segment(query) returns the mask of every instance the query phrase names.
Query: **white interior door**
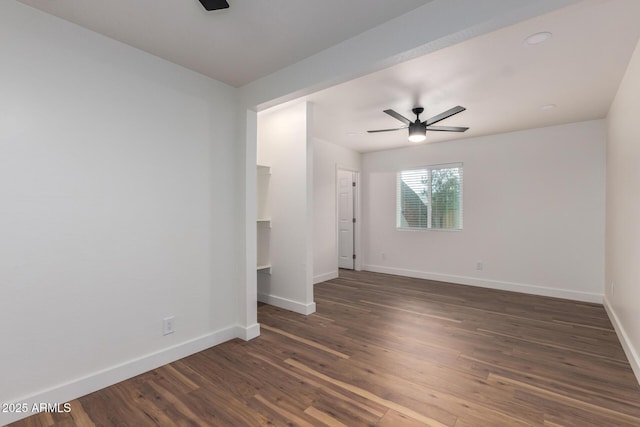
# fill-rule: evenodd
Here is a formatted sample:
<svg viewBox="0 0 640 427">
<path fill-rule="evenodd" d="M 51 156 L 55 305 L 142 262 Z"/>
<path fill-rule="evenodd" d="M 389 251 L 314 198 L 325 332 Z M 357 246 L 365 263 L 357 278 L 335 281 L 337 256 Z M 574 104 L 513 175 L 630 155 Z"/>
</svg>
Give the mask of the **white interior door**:
<svg viewBox="0 0 640 427">
<path fill-rule="evenodd" d="M 354 205 L 354 173 L 350 171 L 345 171 L 339 170 L 337 178 L 338 180 L 338 242 L 339 268 L 350 269 L 354 269 L 355 256 L 354 245 L 355 212 Z"/>
</svg>

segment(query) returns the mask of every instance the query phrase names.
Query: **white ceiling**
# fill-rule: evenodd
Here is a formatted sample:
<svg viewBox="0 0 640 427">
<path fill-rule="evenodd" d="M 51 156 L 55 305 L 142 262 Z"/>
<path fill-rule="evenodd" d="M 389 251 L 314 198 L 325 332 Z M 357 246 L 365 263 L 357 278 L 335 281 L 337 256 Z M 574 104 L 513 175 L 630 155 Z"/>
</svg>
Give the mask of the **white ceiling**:
<svg viewBox="0 0 640 427">
<path fill-rule="evenodd" d="M 470 130 L 462 134 L 431 132 L 427 134 L 427 143 L 499 133 L 605 117 L 640 34 L 640 0 L 582 0 L 574 5 L 483 35 L 310 95 L 306 99 L 316 104 L 314 129 L 317 137 L 363 152 L 409 146 L 406 131 L 367 134 L 365 130 L 397 127 L 403 125 L 381 111 L 390 108 L 412 119 L 411 107 L 425 106 L 422 120 L 460 104 L 468 110 L 438 124 L 445 126 L 469 126 Z M 241 86 L 274 72 L 427 3 L 432 0 L 229 0 L 231 9 L 206 13 L 197 0 L 18 0 L 24 3 L 234 86 Z M 526 36 L 541 31 L 553 32 L 552 40 L 531 47 L 523 43 Z M 553 110 L 540 110 L 546 104 L 558 105 Z"/>
<path fill-rule="evenodd" d="M 197 0 L 18 0 L 21 2 L 213 78 L 237 87 L 267 75 L 430 2 L 430 0 L 230 0 L 230 9 L 206 12 Z"/>
<path fill-rule="evenodd" d="M 439 123 L 444 126 L 467 126 L 471 129 L 464 133 L 427 132 L 427 143 L 465 138 L 602 118 L 606 115 L 640 35 L 640 0 L 586 0 L 580 3 L 492 32 L 311 95 L 306 98 L 316 104 L 314 130 L 320 138 L 362 152 L 382 150 L 412 145 L 407 139 L 407 130 L 369 135 L 365 130 L 401 127 L 402 123 L 382 112 L 390 108 L 413 120 L 411 107 L 424 106 L 423 120 L 458 105 L 465 106 L 467 110 Z M 538 45 L 528 45 L 523 42 L 527 36 L 542 31 L 553 32 L 553 39 Z M 556 108 L 544 110 L 539 107 L 554 103 Z"/>
</svg>

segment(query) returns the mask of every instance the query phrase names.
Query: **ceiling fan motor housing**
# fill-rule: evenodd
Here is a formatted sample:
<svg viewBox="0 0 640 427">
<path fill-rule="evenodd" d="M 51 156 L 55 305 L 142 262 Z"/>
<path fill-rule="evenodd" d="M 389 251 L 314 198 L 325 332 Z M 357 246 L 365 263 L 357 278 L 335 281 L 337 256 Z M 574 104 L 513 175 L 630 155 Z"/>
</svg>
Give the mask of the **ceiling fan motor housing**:
<svg viewBox="0 0 640 427">
<path fill-rule="evenodd" d="M 426 122 L 421 122 L 417 121 L 415 122 L 410 124 L 409 127 L 409 134 L 420 133 L 424 134 L 426 132 L 427 128 Z"/>
</svg>

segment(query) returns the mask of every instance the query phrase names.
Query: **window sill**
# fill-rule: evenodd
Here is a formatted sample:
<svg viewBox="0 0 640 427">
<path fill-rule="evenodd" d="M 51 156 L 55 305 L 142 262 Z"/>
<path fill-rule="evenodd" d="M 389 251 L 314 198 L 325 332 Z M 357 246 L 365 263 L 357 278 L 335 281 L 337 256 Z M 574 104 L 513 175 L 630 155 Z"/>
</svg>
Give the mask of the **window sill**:
<svg viewBox="0 0 640 427">
<path fill-rule="evenodd" d="M 417 231 L 420 232 L 459 232 L 463 231 L 463 228 L 459 229 L 452 229 L 430 228 L 421 228 L 401 227 L 396 227 L 396 231 L 407 232 Z"/>
</svg>

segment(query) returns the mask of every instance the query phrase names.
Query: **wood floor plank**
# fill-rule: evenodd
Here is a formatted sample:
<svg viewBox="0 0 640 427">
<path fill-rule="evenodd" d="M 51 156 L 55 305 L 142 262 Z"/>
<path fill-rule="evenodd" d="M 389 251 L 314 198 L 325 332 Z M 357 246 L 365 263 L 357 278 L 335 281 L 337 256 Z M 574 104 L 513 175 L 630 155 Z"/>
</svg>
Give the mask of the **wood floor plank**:
<svg viewBox="0 0 640 427">
<path fill-rule="evenodd" d="M 640 415 L 640 402 L 636 393 L 620 390 L 616 387 L 601 383 L 601 379 L 590 377 L 588 381 L 582 381 L 576 382 L 577 375 L 571 378 L 566 378 L 552 371 L 537 371 L 541 374 L 533 374 L 524 369 L 515 368 L 506 363 L 493 363 L 465 355 L 460 355 L 461 360 L 467 360 L 476 365 L 482 366 L 482 372 L 487 374 L 487 380 L 489 374 L 499 375 L 545 389 L 558 391 L 568 395 L 574 394 L 580 395 L 583 400 L 598 403 L 605 407 L 609 407 L 623 413 Z M 543 372 L 548 372 L 547 376 Z"/>
<path fill-rule="evenodd" d="M 181 398 L 179 394 L 175 394 L 160 385 L 153 382 L 154 381 L 149 381 L 148 385 L 156 392 L 158 396 L 172 406 L 181 414 L 180 418 L 185 420 L 188 423 L 195 425 L 202 422 L 198 415 L 196 415 L 186 403 L 184 398 Z"/>
<path fill-rule="evenodd" d="M 377 425 L 377 427 L 396 427 L 400 426 L 407 427 L 425 427 L 428 425 L 396 411 L 390 408 L 387 412 Z"/>
<path fill-rule="evenodd" d="M 434 419 L 425 416 L 418 412 L 389 400 L 380 397 L 366 390 L 348 383 L 332 378 L 291 359 L 284 361 L 300 370 L 323 380 L 334 384 L 339 387 L 359 395 L 367 399 L 394 410 L 417 421 L 419 421 L 431 427 L 446 427 L 448 426 Z"/>
<path fill-rule="evenodd" d="M 277 328 L 271 327 L 266 324 L 261 326 L 261 328 L 284 336 L 309 346 L 316 348 L 344 359 L 348 359 L 350 356 L 332 349 L 316 342 L 307 339 L 293 334 L 289 333 Z"/>
<path fill-rule="evenodd" d="M 71 427 L 86 426 L 299 426 L 514 427 L 640 427 L 640 388 L 602 305 L 374 273 L 341 270 L 340 277 L 314 286 L 317 314 L 305 316 L 264 304 L 257 306 L 262 336 L 248 342 L 235 339 L 73 401 L 71 413 L 42 413 L 10 425 L 14 427 L 37 426 Z"/>
<path fill-rule="evenodd" d="M 152 380 L 161 384 L 165 383 L 167 387 L 175 390 L 179 393 L 187 393 L 200 387 L 199 385 L 192 381 L 184 375 L 173 365 L 169 364 L 154 370 L 159 374 L 160 378 Z"/>
<path fill-rule="evenodd" d="M 401 311 L 405 313 L 413 314 L 417 315 L 450 322 L 459 323 L 463 322 L 460 320 L 451 318 L 443 316 L 433 315 L 435 314 L 426 313 L 423 311 L 410 310 L 403 308 L 397 307 L 393 305 L 387 304 L 382 304 L 374 302 L 364 300 L 360 300 L 362 303 L 379 307 L 383 307 L 383 308 Z"/>
<path fill-rule="evenodd" d="M 386 407 L 367 400 L 358 395 L 349 392 L 338 387 L 332 387 L 318 382 L 313 379 L 300 374 L 295 371 L 278 364 L 273 361 L 268 359 L 264 356 L 249 352 L 249 356 L 257 358 L 267 363 L 275 369 L 279 370 L 284 375 L 294 376 L 298 379 L 323 392 L 330 397 L 334 405 L 341 401 L 355 408 L 358 408 L 360 413 L 365 412 L 369 413 L 374 419 L 380 419 L 388 409 Z M 361 415 L 360 418 L 368 418 Z"/>
<path fill-rule="evenodd" d="M 304 412 L 311 416 L 323 424 L 330 427 L 348 427 L 347 425 L 342 423 L 332 416 L 326 413 L 319 410 L 312 406 L 309 406 Z"/>
<path fill-rule="evenodd" d="M 349 425 L 373 425 L 377 423 L 381 417 L 380 415 L 375 415 L 366 410 L 352 399 L 348 400 L 344 399 L 336 399 L 329 393 L 325 393 L 322 389 L 312 403 L 313 410 L 321 412 L 339 422 Z M 372 402 L 366 402 L 370 405 Z"/>
<path fill-rule="evenodd" d="M 555 340 L 552 342 L 530 337 L 523 334 L 517 335 L 506 333 L 488 329 L 480 328 L 479 331 L 491 334 L 518 340 L 549 347 L 563 351 L 568 352 L 580 353 L 582 355 L 595 357 L 611 361 L 623 363 L 627 363 L 626 358 L 623 353 L 612 356 L 603 355 L 598 352 L 584 350 L 570 345 L 561 340 Z"/>
<path fill-rule="evenodd" d="M 259 394 L 257 394 L 253 397 L 258 401 L 278 414 L 284 419 L 288 420 L 291 424 L 302 427 L 314 427 L 313 423 L 304 419 L 292 412 L 282 407 Z"/>
<path fill-rule="evenodd" d="M 536 386 L 520 381 L 515 380 L 495 374 L 489 374 L 488 383 L 507 383 L 520 388 L 526 389 L 536 394 L 545 396 L 556 401 L 560 401 L 565 402 L 569 405 L 582 408 L 592 412 L 606 414 L 615 418 L 625 420 L 636 425 L 640 425 L 640 417 L 628 415 L 619 411 L 613 410 L 606 407 L 588 402 L 583 399 L 579 399 L 541 387 Z"/>
<path fill-rule="evenodd" d="M 545 408 L 545 423 L 551 422 L 565 426 L 570 427 L 638 427 L 637 423 L 599 412 L 584 409 L 578 406 L 568 405 L 564 402 L 558 401 L 550 397 L 537 394 L 524 390 L 518 391 L 514 394 L 514 399 L 518 401 L 526 401 Z"/>
</svg>

